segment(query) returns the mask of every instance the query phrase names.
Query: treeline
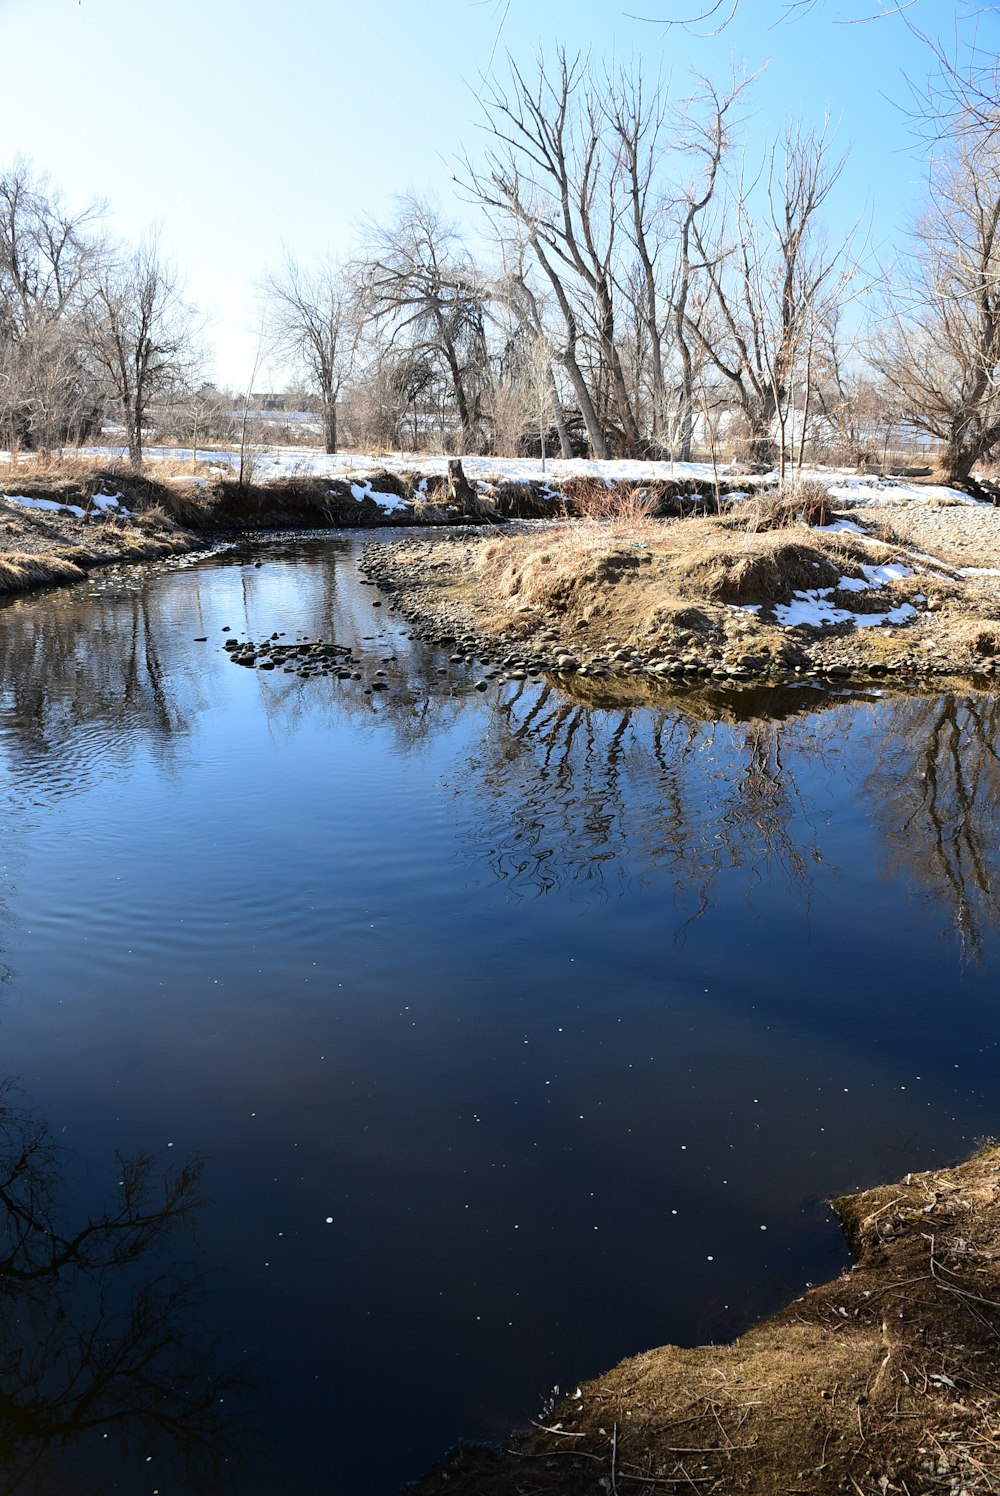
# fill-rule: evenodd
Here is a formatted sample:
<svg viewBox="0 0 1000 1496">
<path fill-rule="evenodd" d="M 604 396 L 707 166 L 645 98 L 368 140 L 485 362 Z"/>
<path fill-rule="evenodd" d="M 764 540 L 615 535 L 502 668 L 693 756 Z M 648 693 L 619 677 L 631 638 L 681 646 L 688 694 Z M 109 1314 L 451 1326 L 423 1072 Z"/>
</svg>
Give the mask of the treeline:
<svg viewBox="0 0 1000 1496">
<path fill-rule="evenodd" d="M 752 165 L 744 137 L 756 80 L 737 77 L 678 99 L 635 66 L 597 72 L 588 59 L 560 52 L 528 73 L 512 64 L 508 83 L 483 97 L 484 148 L 456 168 L 456 191 L 480 210 L 483 249 L 469 247 L 442 208 L 410 195 L 350 260 L 289 258 L 262 278 L 271 348 L 300 372 L 329 451 L 343 441 L 392 447 L 446 444 L 457 450 L 690 459 L 696 450 L 784 466 L 827 455 L 859 465 L 877 463 L 902 434 L 936 452 L 948 477 L 962 481 L 1000 442 L 1000 118 L 995 77 L 936 99 L 936 137 L 926 204 L 908 252 L 888 272 L 876 270 L 867 235 L 837 219 L 834 193 L 845 162 L 824 131 L 789 125 Z M 153 244 L 123 251 L 97 233 L 98 214 L 67 215 L 59 198 L 20 164 L 0 179 L 0 439 L 8 446 L 48 447 L 85 438 L 111 413 L 121 422 L 136 464 L 151 411 L 198 442 L 238 417 L 237 401 L 199 383 L 188 310 Z"/>
</svg>

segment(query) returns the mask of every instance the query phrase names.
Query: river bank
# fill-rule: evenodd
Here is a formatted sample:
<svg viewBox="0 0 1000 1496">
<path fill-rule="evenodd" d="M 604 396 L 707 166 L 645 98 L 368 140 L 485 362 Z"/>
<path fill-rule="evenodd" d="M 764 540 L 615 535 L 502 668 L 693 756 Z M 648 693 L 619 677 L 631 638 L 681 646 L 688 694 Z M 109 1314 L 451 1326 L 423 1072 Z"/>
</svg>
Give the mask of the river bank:
<svg viewBox="0 0 1000 1496">
<path fill-rule="evenodd" d="M 935 507 L 900 504 L 827 514 L 819 527 L 796 521 L 757 529 L 738 511 L 666 522 L 645 518 L 486 534 L 465 530 L 442 537 L 406 538 L 389 551 L 374 548 L 366 558 L 369 574 L 413 623 L 472 650 L 507 677 L 551 671 L 580 683 L 632 676 L 651 682 L 703 679 L 784 683 L 800 677 L 890 677 L 902 681 L 930 676 L 994 675 L 1000 640 L 1000 513 L 991 506 Z"/>
<path fill-rule="evenodd" d="M 386 468 L 342 476 L 291 473 L 241 485 L 224 469 L 171 472 L 164 462 L 140 477 L 121 463 L 78 458 L 46 469 L 10 468 L 0 494 L 0 595 L 78 580 L 96 566 L 152 560 L 196 550 L 223 537 L 279 529 L 445 527 L 446 539 L 422 538 L 372 550 L 370 574 L 412 622 L 485 663 L 485 681 L 546 671 L 583 681 L 619 678 L 789 681 L 798 677 L 919 677 L 995 673 L 1000 642 L 1000 510 L 947 491 L 868 479 L 812 482 L 786 499 L 736 473 L 714 483 L 695 473 L 635 482 L 587 474 L 543 478 L 492 476 L 455 484 L 446 473 Z M 543 518 L 576 521 L 541 528 L 510 523 Z"/>
<path fill-rule="evenodd" d="M 1000 1329 L 1000 1148 L 993 1145 L 954 1168 L 921 1173 L 832 1202 L 856 1260 L 848 1272 L 808 1292 L 727 1346 L 664 1347 L 628 1359 L 607 1374 L 584 1383 L 501 1449 L 459 1447 L 408 1490 L 409 1496 L 523 1496 L 540 1490 L 584 1496 L 688 1489 L 765 1496 L 853 1492 L 863 1496 L 941 1492 L 961 1496 L 996 1490 L 1000 1474 L 1000 1395 L 997 1390 L 997 1336 Z"/>
</svg>

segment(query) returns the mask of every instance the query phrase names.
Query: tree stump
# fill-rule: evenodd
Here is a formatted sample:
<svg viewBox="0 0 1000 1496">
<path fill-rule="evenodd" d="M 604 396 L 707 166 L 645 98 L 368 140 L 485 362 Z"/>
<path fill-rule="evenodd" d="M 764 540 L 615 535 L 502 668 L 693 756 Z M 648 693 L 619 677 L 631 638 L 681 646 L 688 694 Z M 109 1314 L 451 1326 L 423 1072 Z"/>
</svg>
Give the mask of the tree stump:
<svg viewBox="0 0 1000 1496">
<path fill-rule="evenodd" d="M 449 501 L 463 510 L 468 510 L 475 507 L 479 496 L 466 477 L 460 458 L 449 458 L 447 465 L 448 493 Z"/>
</svg>

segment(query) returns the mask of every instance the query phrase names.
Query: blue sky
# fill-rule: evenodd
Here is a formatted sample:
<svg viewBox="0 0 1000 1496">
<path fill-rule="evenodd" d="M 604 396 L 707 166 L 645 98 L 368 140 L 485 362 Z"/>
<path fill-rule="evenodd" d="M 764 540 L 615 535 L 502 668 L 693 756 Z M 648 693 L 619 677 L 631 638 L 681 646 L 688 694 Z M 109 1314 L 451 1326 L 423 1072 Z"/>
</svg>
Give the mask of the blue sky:
<svg viewBox="0 0 1000 1496">
<path fill-rule="evenodd" d="M 168 7 L 145 0 L 0 0 L 0 53 L 4 58 L 0 166 L 26 154 L 75 207 L 106 198 L 110 232 L 135 239 L 155 224 L 206 324 L 205 340 L 215 348 L 214 372 L 223 383 L 244 383 L 253 364 L 259 315 L 255 287 L 265 266 L 279 262 L 284 244 L 300 255 L 354 249 L 362 221 L 391 216 L 393 195 L 410 190 L 431 194 L 451 212 L 454 159 L 460 147 L 479 148 L 477 97 L 486 68 L 503 75 L 507 50 L 530 71 L 532 54 L 564 44 L 590 53 L 593 66 L 640 56 L 647 71 L 669 74 L 678 93 L 687 92 L 691 67 L 722 79 L 735 56 L 752 70 L 769 63 L 755 89 L 750 154 L 791 115 L 816 124 L 829 114 L 840 146 L 853 151 L 832 206 L 845 224 L 868 214 L 873 241 L 888 252 L 916 211 L 926 172 L 907 120 L 905 75 L 925 77 L 927 54 L 897 16 L 860 26 L 838 19 L 865 13 L 865 0 L 821 0 L 796 20 L 782 20 L 783 0 L 742 0 L 735 21 L 718 35 L 638 21 L 628 11 L 683 16 L 685 0 L 511 0 L 504 16 L 504 0 L 354 0 L 267 0 L 172 0 Z M 939 34 L 952 35 L 961 0 L 917 0 L 908 14 Z M 1000 49 L 999 7 L 989 6 L 978 22 L 980 45 Z"/>
</svg>

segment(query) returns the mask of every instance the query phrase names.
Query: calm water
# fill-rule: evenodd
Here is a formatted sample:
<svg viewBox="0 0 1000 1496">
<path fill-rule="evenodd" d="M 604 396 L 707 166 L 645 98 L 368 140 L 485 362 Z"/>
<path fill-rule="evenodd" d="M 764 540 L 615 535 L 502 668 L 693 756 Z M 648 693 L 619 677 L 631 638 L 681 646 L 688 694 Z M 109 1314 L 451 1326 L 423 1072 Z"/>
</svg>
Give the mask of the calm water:
<svg viewBox="0 0 1000 1496">
<path fill-rule="evenodd" d="M 993 696 L 733 695 L 664 697 L 659 707 L 586 706 L 542 682 L 476 694 L 474 672 L 419 642 L 357 582 L 358 540 L 288 539 L 151 573 L 114 577 L 0 608 L 0 1074 L 8 1083 L 0 1119 L 2 1489 L 18 1492 L 245 1493 L 393 1492 L 459 1437 L 499 1437 L 548 1393 L 656 1343 L 722 1339 L 846 1261 L 826 1197 L 953 1159 L 1000 1126 L 997 903 L 998 713 Z M 392 688 L 239 669 L 224 654 L 225 625 L 242 636 L 310 634 L 351 644 Z M 197 1155 L 200 1179 L 178 1172 Z"/>
</svg>

